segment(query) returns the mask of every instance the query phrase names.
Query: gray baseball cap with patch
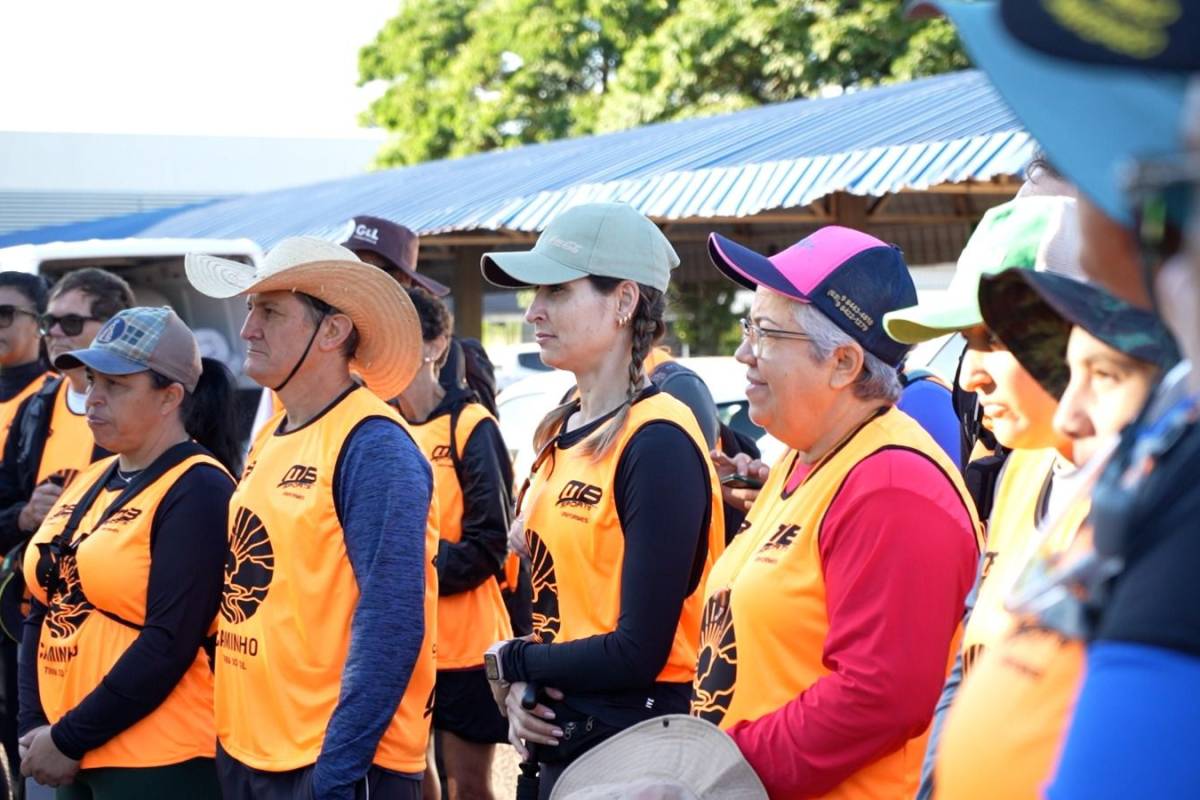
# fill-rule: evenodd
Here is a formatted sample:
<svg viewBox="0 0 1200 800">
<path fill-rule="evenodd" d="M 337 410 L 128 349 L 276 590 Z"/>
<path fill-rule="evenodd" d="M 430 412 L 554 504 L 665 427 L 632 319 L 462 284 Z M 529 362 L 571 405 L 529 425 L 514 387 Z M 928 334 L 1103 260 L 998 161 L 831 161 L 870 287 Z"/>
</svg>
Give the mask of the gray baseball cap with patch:
<svg viewBox="0 0 1200 800">
<path fill-rule="evenodd" d="M 667 238 L 651 220 L 624 203 L 593 203 L 574 207 L 555 217 L 546 228 L 530 251 L 490 252 L 483 255 L 481 265 L 484 278 L 496 286 L 511 288 L 561 284 L 591 275 L 631 280 L 664 292 L 668 287 L 671 271 L 679 265 L 679 258 Z"/>
<path fill-rule="evenodd" d="M 125 375 L 151 370 L 180 383 L 190 392 L 194 391 L 202 372 L 201 358 L 195 337 L 185 323 L 168 307 L 136 307 L 121 311 L 105 323 L 88 348 L 65 353 L 55 359 L 54 366 L 59 369 L 72 369 L 84 366 L 105 375 Z"/>
</svg>

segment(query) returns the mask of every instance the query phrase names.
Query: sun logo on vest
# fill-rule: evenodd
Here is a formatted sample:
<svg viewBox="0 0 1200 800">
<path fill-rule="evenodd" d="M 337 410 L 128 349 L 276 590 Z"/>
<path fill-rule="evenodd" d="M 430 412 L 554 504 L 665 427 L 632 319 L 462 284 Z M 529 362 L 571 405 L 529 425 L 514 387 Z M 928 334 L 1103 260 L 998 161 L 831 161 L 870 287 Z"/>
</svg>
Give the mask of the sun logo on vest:
<svg viewBox="0 0 1200 800">
<path fill-rule="evenodd" d="M 59 585 L 50 600 L 46 621 L 52 637 L 61 639 L 70 637 L 76 633 L 90 614 L 94 607 L 84 594 L 74 554 L 65 554 L 58 561 L 57 568 Z M 49 553 L 45 553 L 42 558 L 50 558 Z"/>
<path fill-rule="evenodd" d="M 532 618 L 533 635 L 536 642 L 546 644 L 554 642 L 561 628 L 561 621 L 558 604 L 556 575 L 553 560 L 546 544 L 536 532 L 530 529 L 526 533 L 531 558 Z"/>
<path fill-rule="evenodd" d="M 694 680 L 691 707 L 691 714 L 718 725 L 727 713 L 733 697 L 737 671 L 737 651 L 733 617 L 730 602 L 730 588 L 723 588 L 707 600 L 702 618 L 696 676 Z"/>
<path fill-rule="evenodd" d="M 233 529 L 230 536 L 224 575 L 224 589 L 221 602 L 221 613 L 224 620 L 232 624 L 244 622 L 251 618 L 267 595 L 274 571 L 274 555 L 268 533 L 261 520 L 247 508 L 239 507 L 236 513 Z"/>
</svg>

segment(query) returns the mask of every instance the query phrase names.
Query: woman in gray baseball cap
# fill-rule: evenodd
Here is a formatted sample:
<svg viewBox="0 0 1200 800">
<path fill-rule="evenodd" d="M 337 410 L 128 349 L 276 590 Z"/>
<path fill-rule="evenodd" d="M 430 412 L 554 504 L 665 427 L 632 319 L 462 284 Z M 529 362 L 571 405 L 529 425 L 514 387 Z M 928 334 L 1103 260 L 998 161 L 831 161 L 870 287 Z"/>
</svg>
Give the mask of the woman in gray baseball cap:
<svg viewBox="0 0 1200 800">
<path fill-rule="evenodd" d="M 86 367 L 88 380 L 87 419 L 98 445 L 115 454 L 90 466 L 68 487 L 32 539 L 24 558 L 24 576 L 33 596 L 22 639 L 20 714 L 22 773 L 44 785 L 58 787 L 59 798 L 219 798 L 214 759 L 213 675 L 205 645 L 222 596 L 226 547 L 226 514 L 240 455 L 234 431 L 232 378 L 221 363 L 201 359 L 193 333 L 169 308 L 131 308 L 109 319 L 88 348 L 60 355 L 54 362 L 59 369 Z"/>
<path fill-rule="evenodd" d="M 578 206 L 553 219 L 531 251 L 485 254 L 483 275 L 496 286 L 537 288 L 526 314 L 546 365 L 573 372 L 580 395 L 550 412 L 534 434 L 539 453 L 519 506 L 518 532 L 533 565 L 533 640 L 501 641 L 490 647 L 484 659 L 497 701 L 509 721 L 509 739 L 528 760 L 542 762 L 541 791 L 545 797 L 562 769 L 590 746 L 644 719 L 687 709 L 699 637 L 700 591 L 712 560 L 723 550 L 723 513 L 718 481 L 707 456 L 708 446 L 692 412 L 682 403 L 650 385 L 642 363 L 664 331 L 664 293 L 679 258 L 655 224 L 625 204 L 603 203 Z"/>
</svg>

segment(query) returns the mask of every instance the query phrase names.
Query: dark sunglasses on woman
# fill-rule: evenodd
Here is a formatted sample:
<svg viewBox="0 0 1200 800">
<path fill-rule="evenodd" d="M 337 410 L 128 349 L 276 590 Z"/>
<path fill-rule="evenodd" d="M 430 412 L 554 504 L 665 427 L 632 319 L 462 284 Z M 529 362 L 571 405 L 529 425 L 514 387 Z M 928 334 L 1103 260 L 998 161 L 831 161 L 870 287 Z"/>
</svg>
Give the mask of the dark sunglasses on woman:
<svg viewBox="0 0 1200 800">
<path fill-rule="evenodd" d="M 85 324 L 90 321 L 101 322 L 105 320 L 97 317 L 72 314 L 67 314 L 59 316 L 47 313 L 39 317 L 39 328 L 42 335 L 48 335 L 57 324 L 66 336 L 76 336 L 81 333 Z M 2 317 L 0 319 L 0 328 L 4 325 Z M 0 307 L 0 312 L 4 308 Z"/>
<path fill-rule="evenodd" d="M 37 313 L 31 310 L 10 304 L 2 304 L 0 307 L 0 328 L 6 328 L 12 325 L 15 319 L 17 314 L 24 314 L 32 317 L 38 319 Z"/>
</svg>

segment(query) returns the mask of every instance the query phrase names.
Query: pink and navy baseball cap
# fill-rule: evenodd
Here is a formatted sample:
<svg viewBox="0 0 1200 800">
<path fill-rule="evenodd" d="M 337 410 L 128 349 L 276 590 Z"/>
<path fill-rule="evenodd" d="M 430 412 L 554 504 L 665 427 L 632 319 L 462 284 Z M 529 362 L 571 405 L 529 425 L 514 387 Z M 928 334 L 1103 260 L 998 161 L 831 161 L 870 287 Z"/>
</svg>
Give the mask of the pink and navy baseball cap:
<svg viewBox="0 0 1200 800">
<path fill-rule="evenodd" d="M 733 281 L 749 289 L 763 287 L 797 301 L 813 305 L 866 350 L 890 365 L 898 367 L 911 347 L 888 338 L 883 328 L 883 316 L 889 312 L 917 304 L 916 290 L 900 249 L 858 230 L 837 226 L 827 226 L 769 258 L 716 233 L 709 237 L 709 252 L 714 265 Z"/>
</svg>

